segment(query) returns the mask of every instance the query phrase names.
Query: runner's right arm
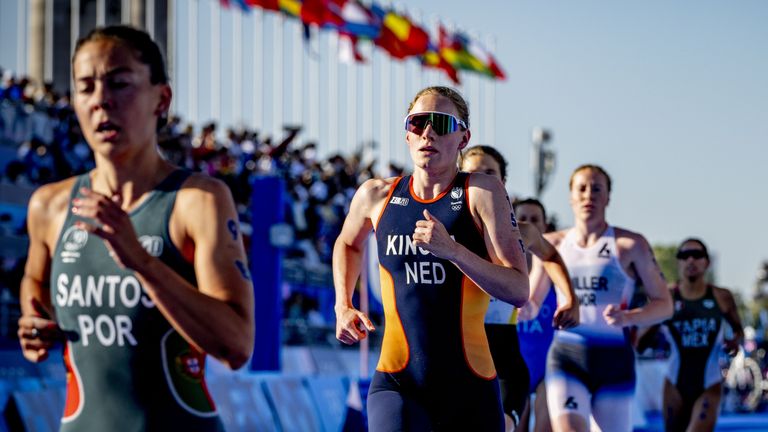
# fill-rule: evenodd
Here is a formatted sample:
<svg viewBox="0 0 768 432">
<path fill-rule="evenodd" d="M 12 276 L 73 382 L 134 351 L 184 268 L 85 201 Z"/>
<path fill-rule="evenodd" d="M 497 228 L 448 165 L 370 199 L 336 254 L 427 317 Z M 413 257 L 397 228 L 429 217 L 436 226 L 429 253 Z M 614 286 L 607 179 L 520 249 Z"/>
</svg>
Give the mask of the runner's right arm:
<svg viewBox="0 0 768 432">
<path fill-rule="evenodd" d="M 361 269 L 363 254 L 367 239 L 373 227 L 372 215 L 378 215 L 382 208 L 392 180 L 371 179 L 365 182 L 355 194 L 350 205 L 350 209 L 344 222 L 341 232 L 334 245 L 332 263 L 335 292 L 336 334 L 337 339 L 343 343 L 350 345 L 358 342 L 367 337 L 367 332 L 376 329 L 366 315 L 355 308 L 352 302 L 352 298 Z"/>
<path fill-rule="evenodd" d="M 29 203 L 27 225 L 29 236 L 29 245 L 28 254 L 20 289 L 21 316 L 18 322 L 18 335 L 23 354 L 26 359 L 33 362 L 39 362 L 46 359 L 52 346 L 60 339 L 61 334 L 53 316 L 49 285 L 52 250 L 55 244 L 51 244 L 49 232 L 52 228 L 57 200 L 53 198 L 62 191 L 66 194 L 61 182 L 39 188 L 32 196 Z"/>
<path fill-rule="evenodd" d="M 521 234 L 530 251 L 541 261 L 531 266 L 540 265 L 554 284 L 559 294 L 558 300 L 562 299 L 562 302 L 558 301 L 558 306 L 553 317 L 553 325 L 557 328 L 564 329 L 574 327 L 579 324 L 579 305 L 565 263 L 557 250 L 542 234 L 535 226 L 527 223 L 520 223 Z M 537 312 L 548 292 L 548 287 L 539 288 L 536 297 Z M 534 298 L 534 287 L 532 283 L 529 301 Z M 529 276 L 534 276 L 532 271 Z"/>
</svg>

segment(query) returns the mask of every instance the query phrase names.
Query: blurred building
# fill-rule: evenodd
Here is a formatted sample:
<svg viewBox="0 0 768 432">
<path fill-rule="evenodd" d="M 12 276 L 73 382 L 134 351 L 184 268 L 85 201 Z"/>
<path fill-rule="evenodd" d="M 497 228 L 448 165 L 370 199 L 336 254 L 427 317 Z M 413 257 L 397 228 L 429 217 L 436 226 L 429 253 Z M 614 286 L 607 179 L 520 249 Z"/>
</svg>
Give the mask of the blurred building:
<svg viewBox="0 0 768 432">
<path fill-rule="evenodd" d="M 168 20 L 171 1 L 167 0 L 2 0 L 0 5 L 0 36 L 4 41 L 0 56 L 0 67 L 10 70 L 18 76 L 28 76 L 38 84 L 49 81 L 57 92 L 66 92 L 71 86 L 71 53 L 77 40 L 97 26 L 122 23 L 129 24 L 146 29 L 157 40 L 164 52 L 168 53 Z"/>
</svg>

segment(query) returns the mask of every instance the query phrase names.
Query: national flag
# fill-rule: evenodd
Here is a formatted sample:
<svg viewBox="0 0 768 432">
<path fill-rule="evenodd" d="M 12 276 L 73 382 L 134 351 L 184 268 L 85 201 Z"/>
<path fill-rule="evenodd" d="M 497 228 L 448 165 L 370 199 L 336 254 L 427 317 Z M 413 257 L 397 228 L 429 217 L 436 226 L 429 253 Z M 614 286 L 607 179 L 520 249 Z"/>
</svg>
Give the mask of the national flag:
<svg viewBox="0 0 768 432">
<path fill-rule="evenodd" d="M 250 6 L 256 6 L 261 8 L 261 9 L 273 11 L 280 11 L 279 0 L 245 0 L 246 4 Z"/>
<path fill-rule="evenodd" d="M 403 59 L 407 57 L 422 55 L 427 51 L 429 40 L 429 36 L 426 31 L 412 22 L 408 17 L 399 14 L 391 10 L 386 10 L 374 2 L 370 10 L 381 19 L 382 27 L 380 36 L 374 40 L 374 43 L 384 49 L 394 58 Z"/>
<path fill-rule="evenodd" d="M 441 55 L 456 69 L 468 70 L 488 74 L 488 70 L 483 62 L 467 50 L 469 42 L 469 38 L 461 32 L 448 32 L 441 24 L 439 27 L 439 47 Z"/>
<path fill-rule="evenodd" d="M 342 18 L 332 9 L 330 0 L 303 0 L 301 7 L 300 18 L 304 24 L 312 24 L 320 26 L 330 26 L 335 27 L 340 26 L 343 22 Z"/>
<path fill-rule="evenodd" d="M 278 0 L 279 10 L 292 17 L 298 18 L 301 16 L 302 4 L 302 0 Z"/>
<path fill-rule="evenodd" d="M 485 64 L 486 67 L 489 74 L 496 79 L 505 80 L 506 76 L 493 55 L 482 45 L 476 40 L 470 38 L 467 49 L 471 54 Z"/>
<path fill-rule="evenodd" d="M 441 24 L 439 27 L 439 50 L 442 57 L 456 69 L 469 70 L 488 75 L 493 78 L 502 79 L 506 79 L 504 74 L 494 57 L 478 42 L 470 38 L 462 32 L 448 32 Z"/>
<path fill-rule="evenodd" d="M 357 43 L 357 37 L 347 34 L 340 33 L 339 38 L 339 60 L 346 63 L 353 63 L 351 62 L 364 63 L 367 61 L 360 52 Z"/>
<path fill-rule="evenodd" d="M 331 9 L 341 20 L 341 25 L 334 26 L 340 34 L 346 34 L 361 38 L 373 40 L 377 38 L 381 33 L 381 28 L 382 24 L 381 19 L 365 6 L 357 0 L 330 0 L 329 5 Z"/>
<path fill-rule="evenodd" d="M 357 43 L 360 38 L 372 40 L 378 38 L 381 33 L 381 20 L 365 6 L 357 0 L 330 0 L 329 7 L 334 14 L 342 20 L 340 24 L 330 25 L 337 30 L 340 36 L 340 40 L 339 59 L 344 62 L 357 62 L 364 63 L 366 60 L 360 52 Z"/>
<path fill-rule="evenodd" d="M 457 71 L 442 55 L 439 48 L 430 40 L 427 51 L 422 56 L 422 64 L 426 67 L 436 68 L 444 71 L 456 86 L 461 84 Z"/>
<path fill-rule="evenodd" d="M 245 12 L 249 12 L 251 7 L 248 5 L 246 0 L 229 0 L 231 1 L 238 5 L 242 11 L 243 10 Z"/>
</svg>

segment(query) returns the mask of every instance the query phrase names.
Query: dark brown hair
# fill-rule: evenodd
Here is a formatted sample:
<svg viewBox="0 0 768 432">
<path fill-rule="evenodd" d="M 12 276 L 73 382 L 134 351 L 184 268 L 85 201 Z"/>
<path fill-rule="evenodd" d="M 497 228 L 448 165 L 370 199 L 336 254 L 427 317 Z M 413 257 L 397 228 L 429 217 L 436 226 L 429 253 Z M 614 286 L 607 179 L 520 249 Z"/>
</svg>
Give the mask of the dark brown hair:
<svg viewBox="0 0 768 432">
<path fill-rule="evenodd" d="M 584 164 L 576 168 L 574 171 L 573 171 L 569 180 L 569 191 L 572 187 L 574 178 L 577 173 L 584 170 L 592 170 L 597 172 L 603 175 L 606 179 L 608 192 L 610 192 L 612 187 L 612 182 L 611 178 L 605 170 L 601 166 L 594 164 Z"/>
<path fill-rule="evenodd" d="M 507 167 L 507 163 L 504 157 L 500 153 L 499 151 L 492 147 L 487 145 L 477 145 L 468 149 L 460 155 L 459 165 L 463 165 L 465 159 L 477 155 L 487 155 L 493 158 L 499 165 L 502 182 L 506 182 Z"/>
</svg>

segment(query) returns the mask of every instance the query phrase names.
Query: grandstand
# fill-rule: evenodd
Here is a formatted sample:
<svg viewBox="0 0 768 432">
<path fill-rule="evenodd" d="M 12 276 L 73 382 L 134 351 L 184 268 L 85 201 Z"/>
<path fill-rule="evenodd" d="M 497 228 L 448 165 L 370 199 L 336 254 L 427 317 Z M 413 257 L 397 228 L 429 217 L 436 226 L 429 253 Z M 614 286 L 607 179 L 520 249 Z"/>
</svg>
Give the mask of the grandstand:
<svg viewBox="0 0 768 432">
<path fill-rule="evenodd" d="M 333 290 L 330 265 L 332 248 L 355 189 L 368 178 L 403 173 L 409 166 L 399 122 L 409 95 L 428 84 L 452 84 L 442 70 L 424 68 L 417 59 L 396 60 L 369 42 L 358 47 L 366 63 L 338 59 L 345 41 L 338 33 L 310 26 L 307 31 L 299 20 L 256 8 L 244 14 L 235 1 L 201 0 L 0 0 L 0 25 L 4 27 L 0 58 L 0 150 L 0 350 L 0 430 L 57 430 L 63 408 L 65 378 L 59 352 L 42 364 L 31 364 L 22 358 L 15 335 L 18 316 L 18 290 L 28 242 L 25 233 L 26 204 L 36 186 L 84 172 L 93 167 L 92 155 L 80 132 L 69 102 L 71 52 L 74 40 L 98 25 L 124 22 L 147 28 L 166 51 L 175 94 L 172 116 L 161 132 L 160 148 L 166 157 L 179 165 L 220 178 L 231 187 L 252 252 L 261 245 L 279 261 L 278 283 L 274 288 L 279 307 L 270 317 L 276 332 L 277 347 L 257 339 L 255 362 L 234 374 L 214 361 L 209 361 L 209 387 L 228 430 L 332 431 L 343 428 L 348 404 L 356 406 L 351 390 L 374 369 L 382 331 L 372 335 L 370 356 L 362 356 L 357 348 L 342 347 L 334 338 Z M 482 75 L 464 74 L 461 88 L 473 106 L 476 142 L 496 142 L 494 80 Z M 266 179 L 274 179 L 288 205 L 274 212 L 283 215 L 277 223 L 284 230 L 266 230 L 270 243 L 262 241 L 265 215 L 252 211 L 253 190 Z M 724 416 L 717 430 L 755 430 L 767 417 Z M 380 326 L 382 310 L 377 298 L 375 281 L 371 281 L 371 318 Z M 638 430 L 661 430 L 658 414 L 638 420 Z"/>
</svg>

